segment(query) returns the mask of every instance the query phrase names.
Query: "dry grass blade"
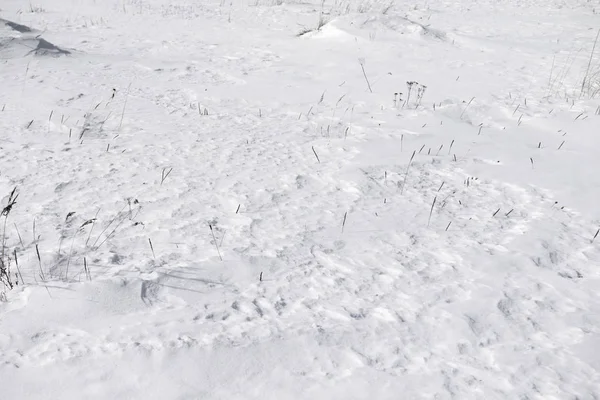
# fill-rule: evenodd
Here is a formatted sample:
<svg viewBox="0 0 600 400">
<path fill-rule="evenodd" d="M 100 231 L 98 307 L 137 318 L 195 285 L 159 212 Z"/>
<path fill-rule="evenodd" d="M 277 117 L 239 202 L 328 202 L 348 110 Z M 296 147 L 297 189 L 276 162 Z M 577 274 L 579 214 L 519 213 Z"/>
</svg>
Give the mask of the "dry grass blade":
<svg viewBox="0 0 600 400">
<path fill-rule="evenodd" d="M 583 95 L 586 83 L 588 86 L 588 92 L 591 85 L 590 86 L 589 78 L 591 66 L 597 43 L 600 36 L 600 29 L 599 29 L 596 36 L 592 49 L 588 63 L 587 70 L 586 68 L 586 73 L 582 82 L 581 92 L 580 93 L 580 97 Z"/>
<path fill-rule="evenodd" d="M 123 211 L 127 206 L 127 203 L 115 216 L 104 229 L 98 236 L 92 246 L 92 247 L 96 247 L 96 244 L 100 239 L 104 233 L 117 219 L 122 213 Z M 110 237 L 110 233 L 105 240 L 100 243 L 97 247 L 99 247 Z M 124 218 L 123 218 L 119 224 L 111 233 L 115 231 L 122 222 L 123 222 Z"/>
<path fill-rule="evenodd" d="M 371 86 L 365 71 L 364 65 L 364 61 L 360 62 L 360 63 L 363 74 L 364 77 L 368 86 L 370 93 L 373 93 Z"/>
<path fill-rule="evenodd" d="M 320 163 L 320 159 L 314 147 L 315 146 L 312 146 L 312 150 L 318 162 L 319 163 Z"/>
<path fill-rule="evenodd" d="M 120 131 L 122 126 L 123 121 L 126 108 L 129 94 L 132 83 L 130 83 L 127 90 L 126 95 L 124 102 L 122 113 L 120 121 L 118 130 Z"/>
<path fill-rule="evenodd" d="M 23 241 L 17 226 L 16 224 L 13 224 L 17 233 L 19 240 L 20 243 L 22 248 L 24 249 L 25 247 L 23 243 Z"/>
<path fill-rule="evenodd" d="M 41 258 L 39 250 L 39 246 L 37 243 L 35 246 L 37 258 L 38 260 L 40 272 L 40 276 L 42 280 L 43 281 L 45 282 L 46 280 L 42 265 Z"/>
<path fill-rule="evenodd" d="M 16 268 L 21 280 L 21 283 L 24 284 L 24 280 L 21 272 L 20 269 L 18 261 L 17 252 L 15 248 L 14 250 L 14 256 Z"/>
<path fill-rule="evenodd" d="M 472 97 L 468 103 L 465 108 L 462 112 L 460 116 L 460 118 L 461 120 L 464 114 L 467 110 L 472 102 L 475 98 L 476 97 Z"/>
<path fill-rule="evenodd" d="M 153 256 L 154 259 L 156 259 L 154 250 L 152 242 L 150 238 L 148 238 L 149 243 Z"/>
<path fill-rule="evenodd" d="M 404 189 L 406 185 L 409 169 L 416 153 L 416 151 L 413 151 L 413 153 L 409 161 L 405 174 L 404 179 L 401 190 L 401 194 L 403 194 Z"/>
<path fill-rule="evenodd" d="M 173 168 L 163 168 L 161 175 L 161 181 L 160 185 L 162 186 L 164 182 L 171 173 L 173 170 Z"/>
<path fill-rule="evenodd" d="M 429 228 L 430 222 L 434 208 L 435 204 L 436 204 L 437 196 L 435 196 L 433 201 L 431 207 L 429 215 L 427 227 L 428 226 Z"/>
<path fill-rule="evenodd" d="M 223 261 L 223 259 L 221 255 L 218 243 L 215 236 L 213 228 L 211 224 L 209 224 L 209 226 L 213 239 L 218 255 L 220 260 Z"/>
</svg>

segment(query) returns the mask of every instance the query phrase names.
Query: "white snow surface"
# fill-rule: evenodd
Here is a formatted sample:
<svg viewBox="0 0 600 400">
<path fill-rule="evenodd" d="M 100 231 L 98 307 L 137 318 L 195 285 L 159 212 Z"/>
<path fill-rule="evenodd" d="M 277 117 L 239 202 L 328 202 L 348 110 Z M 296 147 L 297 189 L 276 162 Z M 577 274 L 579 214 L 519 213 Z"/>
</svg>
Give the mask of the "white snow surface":
<svg viewBox="0 0 600 400">
<path fill-rule="evenodd" d="M 2 254 L 14 287 L 0 286 L 0 400 L 16 399 L 600 399 L 600 236 L 593 238 L 600 226 L 600 43 L 593 49 L 600 22 L 600 5 L 590 0 L 347 1 L 193 0 L 2 0 L 0 9 L 0 201 L 4 209 L 15 186 L 18 197 L 10 212 L 0 218 Z"/>
</svg>

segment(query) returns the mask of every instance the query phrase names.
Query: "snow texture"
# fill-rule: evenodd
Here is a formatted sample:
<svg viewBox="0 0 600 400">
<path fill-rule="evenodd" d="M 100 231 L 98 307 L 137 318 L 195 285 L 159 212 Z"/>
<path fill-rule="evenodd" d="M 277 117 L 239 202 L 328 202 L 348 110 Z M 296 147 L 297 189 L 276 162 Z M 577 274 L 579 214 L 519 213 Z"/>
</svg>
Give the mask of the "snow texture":
<svg viewBox="0 0 600 400">
<path fill-rule="evenodd" d="M 600 226 L 600 43 L 593 49 L 600 21 L 598 3 L 583 0 L 347 1 L 233 0 L 229 2 L 180 0 L 2 0 L 0 8 L 0 209 L 17 200 L 0 218 L 2 259 L 9 276 L 0 289 L 0 399 L 312 399 L 600 399 L 600 235 L 593 239 Z"/>
</svg>

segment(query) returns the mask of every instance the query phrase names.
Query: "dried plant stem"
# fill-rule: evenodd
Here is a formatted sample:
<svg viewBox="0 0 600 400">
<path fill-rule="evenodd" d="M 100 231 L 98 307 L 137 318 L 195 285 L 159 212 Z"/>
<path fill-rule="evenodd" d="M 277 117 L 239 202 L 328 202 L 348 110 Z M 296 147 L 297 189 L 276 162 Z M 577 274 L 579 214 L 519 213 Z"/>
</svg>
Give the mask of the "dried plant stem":
<svg viewBox="0 0 600 400">
<path fill-rule="evenodd" d="M 407 166 L 407 168 L 405 174 L 404 179 L 401 190 L 401 194 L 403 194 L 404 189 L 406 185 L 409 169 L 416 153 L 416 150 L 414 150 L 412 155 Z"/>
<path fill-rule="evenodd" d="M 130 83 L 127 90 L 126 95 L 124 102 L 122 113 L 119 125 L 119 131 L 120 131 L 124 117 L 125 112 L 127 104 L 129 94 L 132 83 Z"/>
<path fill-rule="evenodd" d="M 153 256 L 154 259 L 156 259 L 154 250 L 152 242 L 150 238 L 148 238 L 149 243 Z"/>
<path fill-rule="evenodd" d="M 218 255 L 220 260 L 223 261 L 223 259 L 221 255 L 219 247 L 215 236 L 213 228 L 211 224 L 209 224 L 209 226 L 213 239 Z"/>
<path fill-rule="evenodd" d="M 370 93 L 373 93 L 371 86 L 365 71 L 363 63 L 360 63 L 363 74 L 369 89 Z"/>
<path fill-rule="evenodd" d="M 431 207 L 429 215 L 428 222 L 427 226 L 429 227 L 431 218 L 432 216 L 433 210 L 436 203 L 437 197 L 438 196 L 435 196 L 433 201 Z"/>
</svg>

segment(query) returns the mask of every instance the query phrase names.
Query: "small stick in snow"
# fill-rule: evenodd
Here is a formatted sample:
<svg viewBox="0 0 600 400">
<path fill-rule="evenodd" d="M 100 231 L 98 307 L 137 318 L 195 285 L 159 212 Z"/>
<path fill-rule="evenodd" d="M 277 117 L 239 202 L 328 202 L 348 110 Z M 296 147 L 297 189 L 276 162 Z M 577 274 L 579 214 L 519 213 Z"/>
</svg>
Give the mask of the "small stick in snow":
<svg viewBox="0 0 600 400">
<path fill-rule="evenodd" d="M 559 145 L 558 150 L 560 150 L 564 144 L 565 142 L 566 141 L 561 141 L 563 142 Z"/>
<path fill-rule="evenodd" d="M 89 281 L 91 281 L 91 272 L 87 265 L 87 260 L 85 256 L 84 258 L 84 270 Z"/>
<path fill-rule="evenodd" d="M 263 272 L 260 272 L 259 281 L 262 282 L 263 278 L 262 280 L 263 276 Z"/>
<path fill-rule="evenodd" d="M 162 186 L 167 177 L 169 176 L 173 169 L 174 168 L 163 168 L 161 175 L 161 181 L 160 185 Z"/>
<path fill-rule="evenodd" d="M 439 154 L 439 153 L 443 147 L 443 144 L 442 144 L 439 149 L 436 155 L 437 157 Z"/>
<path fill-rule="evenodd" d="M 34 121 L 33 119 L 32 119 L 27 126 L 26 129 L 29 129 L 30 128 Z"/>
<path fill-rule="evenodd" d="M 599 234 L 600 233 L 600 229 L 598 229 L 595 234 L 591 241 L 592 244 L 596 238 Z"/>
<path fill-rule="evenodd" d="M 452 222 L 453 221 L 450 221 L 447 226 L 445 230 L 446 231 L 448 231 L 449 228 Z"/>
<path fill-rule="evenodd" d="M 428 220 L 428 222 L 427 226 L 429 227 L 431 218 L 433 211 L 437 198 L 437 196 L 435 196 L 431 206 L 430 212 Z"/>
<path fill-rule="evenodd" d="M 235 214 L 238 214 L 241 206 L 241 204 L 238 204 L 238 206 L 236 210 Z"/>
<path fill-rule="evenodd" d="M 48 133 L 50 132 L 50 128 L 51 120 L 53 114 L 53 110 L 52 110 L 49 116 L 48 123 Z"/>
<path fill-rule="evenodd" d="M 463 116 L 466 111 L 472 102 L 475 98 L 476 97 L 472 97 L 463 111 L 460 116 L 460 118 L 461 120 Z"/>
<path fill-rule="evenodd" d="M 148 238 L 149 243 L 153 256 L 154 259 L 156 259 L 154 250 L 152 242 L 150 238 Z"/>
<path fill-rule="evenodd" d="M 500 208 L 498 209 L 493 213 L 492 217 L 495 217 L 500 210 Z"/>
<path fill-rule="evenodd" d="M 209 227 L 213 238 L 218 255 L 221 261 L 223 261 L 219 248 L 214 232 L 213 228 L 211 224 L 209 224 Z"/>
<path fill-rule="evenodd" d="M 532 166 L 532 170 L 534 167 L 534 162 L 533 158 L 530 157 L 530 161 Z"/>
<path fill-rule="evenodd" d="M 224 238 L 225 236 L 227 231 L 225 230 L 219 244 L 219 247 L 222 247 L 222 242 L 223 244 Z"/>
<path fill-rule="evenodd" d="M 125 112 L 128 99 L 128 97 L 132 83 L 130 83 L 127 90 L 124 102 L 122 113 L 119 125 L 119 131 L 120 131 L 122 124 Z"/>
<path fill-rule="evenodd" d="M 514 209 L 512 209 L 507 213 L 504 215 L 507 217 L 511 214 Z"/>
<path fill-rule="evenodd" d="M 366 74 L 364 67 L 365 60 L 363 59 L 359 59 L 359 63 L 360 63 L 363 74 L 369 89 L 370 93 L 373 93 L 372 89 Z"/>
<path fill-rule="evenodd" d="M 404 189 L 406 185 L 407 179 L 408 174 L 410 166 L 416 153 L 416 151 L 413 151 L 413 153 L 409 161 L 405 174 L 404 179 L 401 190 L 401 194 L 403 194 Z"/>
<path fill-rule="evenodd" d="M 36 244 L 35 247 L 40 270 L 40 276 L 43 282 L 44 281 L 45 283 L 45 277 L 42 266 L 41 258 L 39 250 L 38 244 Z"/>
<path fill-rule="evenodd" d="M 318 155 L 314 147 L 315 146 L 312 146 L 312 150 L 318 162 L 319 164 L 320 162 L 320 160 Z"/>
<path fill-rule="evenodd" d="M 439 188 L 437 192 L 439 192 L 441 190 L 445 183 L 445 181 L 443 181 Z"/>
<path fill-rule="evenodd" d="M 347 212 L 345 212 L 342 225 L 342 234 L 344 231 L 345 225 L 347 217 Z"/>
<path fill-rule="evenodd" d="M 100 208 L 99 208 L 94 218 L 91 220 L 86 221 L 81 227 L 82 228 L 86 225 L 90 223 L 92 224 L 91 228 L 89 232 L 88 237 L 85 244 L 87 246 L 91 237 L 92 232 L 94 228 L 97 217 L 100 211 Z"/>
<path fill-rule="evenodd" d="M 312 105 L 307 113 L 307 120 L 310 115 L 312 111 L 313 107 Z"/>
<path fill-rule="evenodd" d="M 448 156 L 450 153 L 452 148 L 455 141 L 454 138 L 451 142 L 448 152 Z"/>
<path fill-rule="evenodd" d="M 24 280 L 21 273 L 18 261 L 17 255 L 17 251 L 18 250 L 14 249 L 14 257 L 17 270 L 21 280 L 21 283 L 24 284 Z"/>
</svg>

